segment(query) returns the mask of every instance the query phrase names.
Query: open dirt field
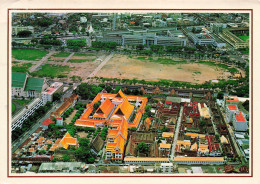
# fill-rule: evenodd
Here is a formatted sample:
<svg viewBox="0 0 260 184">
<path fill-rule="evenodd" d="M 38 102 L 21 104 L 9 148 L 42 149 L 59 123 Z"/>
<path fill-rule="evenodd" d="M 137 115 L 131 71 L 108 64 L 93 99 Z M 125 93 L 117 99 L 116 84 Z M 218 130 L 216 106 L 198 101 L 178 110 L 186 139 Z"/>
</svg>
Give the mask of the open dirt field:
<svg viewBox="0 0 260 184">
<path fill-rule="evenodd" d="M 113 78 L 130 78 L 128 79 L 136 78 L 140 80 L 157 81 L 160 79 L 165 79 L 177 81 L 183 81 L 195 83 L 203 83 L 203 82 L 215 79 L 225 79 L 232 74 L 224 69 L 218 67 L 195 63 L 179 64 L 172 65 L 170 64 L 159 64 L 161 63 L 143 61 L 136 59 L 123 55 L 116 55 L 110 59 L 106 65 L 99 71 L 97 75 L 98 77 Z"/>
<path fill-rule="evenodd" d="M 79 135 L 80 138 L 86 138 L 87 136 L 87 132 L 86 134 L 83 130 L 82 132 L 78 132 L 77 135 Z"/>
</svg>

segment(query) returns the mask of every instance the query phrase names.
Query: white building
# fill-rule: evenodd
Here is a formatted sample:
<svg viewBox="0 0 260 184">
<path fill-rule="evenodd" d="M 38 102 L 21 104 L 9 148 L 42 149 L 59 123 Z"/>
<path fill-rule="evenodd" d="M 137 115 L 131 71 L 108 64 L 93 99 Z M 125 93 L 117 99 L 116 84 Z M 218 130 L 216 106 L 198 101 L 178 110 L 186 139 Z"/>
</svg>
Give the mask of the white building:
<svg viewBox="0 0 260 184">
<path fill-rule="evenodd" d="M 247 131 L 248 127 L 248 124 L 245 118 L 244 119 L 244 115 L 240 112 L 237 112 L 233 114 L 233 125 L 235 130 L 238 131 Z"/>
<path fill-rule="evenodd" d="M 163 173 L 172 173 L 173 171 L 173 163 L 161 163 L 161 164 L 160 168 Z"/>
<path fill-rule="evenodd" d="M 232 121 L 233 115 L 234 113 L 238 112 L 238 109 L 236 105 L 226 105 L 226 119 L 228 123 Z"/>
<path fill-rule="evenodd" d="M 19 127 L 20 128 L 21 128 L 24 121 L 31 115 L 35 112 L 35 110 L 44 105 L 44 103 L 42 99 L 38 98 L 35 99 L 24 108 L 15 116 L 12 119 L 12 123 L 11 127 L 13 131 L 14 130 Z"/>
<path fill-rule="evenodd" d="M 57 92 L 62 92 L 63 87 L 62 89 L 63 83 L 61 82 L 55 82 L 47 89 L 45 90 L 47 91 L 42 92 L 42 98 L 45 103 L 48 101 L 52 102 L 53 100 L 53 94 Z"/>
</svg>

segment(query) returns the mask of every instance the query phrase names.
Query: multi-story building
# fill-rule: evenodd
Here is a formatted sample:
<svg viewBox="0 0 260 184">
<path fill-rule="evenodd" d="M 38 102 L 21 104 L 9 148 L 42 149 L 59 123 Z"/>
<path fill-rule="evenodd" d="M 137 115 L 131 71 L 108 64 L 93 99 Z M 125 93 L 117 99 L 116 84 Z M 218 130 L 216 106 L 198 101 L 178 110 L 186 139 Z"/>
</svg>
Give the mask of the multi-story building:
<svg viewBox="0 0 260 184">
<path fill-rule="evenodd" d="M 161 172 L 166 173 L 172 173 L 173 171 L 173 163 L 161 163 L 160 169 L 161 167 Z"/>
<path fill-rule="evenodd" d="M 244 48 L 248 48 L 249 46 L 249 42 L 246 42 L 241 39 L 231 32 L 232 31 L 228 29 L 224 29 L 220 35 L 222 38 L 236 49 Z"/>
<path fill-rule="evenodd" d="M 45 103 L 48 101 L 52 102 L 53 100 L 53 94 L 55 93 L 62 92 L 63 90 L 62 85 L 63 87 L 63 83 L 61 82 L 54 82 L 51 86 L 44 91 L 43 91 L 41 95 L 42 95 L 42 98 Z"/>
<path fill-rule="evenodd" d="M 228 123 L 232 121 L 233 119 L 233 114 L 238 111 L 238 109 L 236 105 L 227 105 L 226 108 L 226 119 Z"/>
<path fill-rule="evenodd" d="M 177 164 L 194 165 L 223 165 L 225 162 L 224 157 L 175 157 L 174 160 L 175 163 Z"/>
<path fill-rule="evenodd" d="M 35 78 L 29 77 L 27 73 L 22 73 L 12 72 L 12 97 L 31 97 L 36 98 L 41 97 L 41 94 L 48 86 L 45 81 L 45 79 L 39 78 Z"/>
<path fill-rule="evenodd" d="M 12 118 L 12 126 L 11 124 L 12 130 L 15 130 L 17 128 L 21 128 L 24 121 L 35 112 L 35 110 L 44 105 L 44 104 L 43 100 L 39 98 L 36 98 L 24 108 L 17 114 Z"/>
<path fill-rule="evenodd" d="M 248 127 L 248 124 L 242 113 L 238 111 L 239 112 L 235 112 L 233 115 L 233 125 L 235 130 L 238 131 L 247 131 Z"/>
<path fill-rule="evenodd" d="M 135 30 L 124 31 L 106 32 L 101 36 L 100 35 L 96 37 L 97 42 L 98 41 L 105 42 L 115 42 L 120 45 L 148 45 L 146 46 L 155 45 L 167 45 L 182 46 L 186 47 L 187 38 L 180 31 L 176 31 L 176 28 L 159 28 L 157 29 Z"/>
</svg>

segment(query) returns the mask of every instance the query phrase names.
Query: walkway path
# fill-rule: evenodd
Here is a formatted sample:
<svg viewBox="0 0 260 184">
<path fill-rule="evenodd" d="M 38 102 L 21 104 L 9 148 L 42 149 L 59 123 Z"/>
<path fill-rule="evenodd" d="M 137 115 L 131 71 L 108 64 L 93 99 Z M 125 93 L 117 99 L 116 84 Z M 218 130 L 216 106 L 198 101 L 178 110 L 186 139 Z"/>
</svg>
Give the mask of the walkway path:
<svg viewBox="0 0 260 184">
<path fill-rule="evenodd" d="M 89 78 L 94 77 L 101 68 L 112 58 L 114 54 L 112 52 L 111 54 L 107 56 L 99 66 L 87 77 Z M 88 82 L 89 79 L 87 79 L 82 82 Z"/>
<path fill-rule="evenodd" d="M 43 64 L 43 62 L 45 62 L 49 57 L 55 53 L 57 52 L 54 51 L 52 51 L 49 53 L 41 59 L 38 63 L 39 64 L 37 64 L 31 68 L 30 68 L 29 72 L 34 72 L 39 66 Z"/>
<path fill-rule="evenodd" d="M 181 106 L 181 107 L 178 120 L 177 122 L 176 129 L 174 137 L 174 139 L 172 147 L 171 156 L 171 157 L 172 162 L 175 154 L 175 149 L 177 144 L 178 136 L 180 128 L 181 122 L 183 111 L 183 106 Z"/>
<path fill-rule="evenodd" d="M 69 59 L 70 61 L 71 57 L 75 54 L 74 52 L 72 53 L 65 59 L 63 63 L 67 63 Z"/>
</svg>

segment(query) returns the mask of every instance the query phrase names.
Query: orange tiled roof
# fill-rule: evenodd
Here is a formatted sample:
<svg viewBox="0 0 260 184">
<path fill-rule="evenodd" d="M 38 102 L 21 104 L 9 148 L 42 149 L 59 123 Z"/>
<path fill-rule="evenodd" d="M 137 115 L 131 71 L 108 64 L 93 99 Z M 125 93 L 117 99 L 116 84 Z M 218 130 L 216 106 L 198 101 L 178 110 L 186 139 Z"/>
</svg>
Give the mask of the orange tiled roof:
<svg viewBox="0 0 260 184">
<path fill-rule="evenodd" d="M 114 106 L 114 104 L 108 99 L 110 98 L 106 98 L 106 99 L 99 107 L 95 113 L 93 117 L 98 118 L 107 118 Z"/>
<path fill-rule="evenodd" d="M 242 113 L 240 112 L 239 114 L 235 114 L 235 119 L 236 117 L 237 122 L 246 122 L 246 121 Z"/>
<path fill-rule="evenodd" d="M 71 135 L 67 132 L 60 142 L 60 144 L 61 144 L 63 148 L 67 149 L 69 146 L 69 145 L 73 145 L 76 146 L 77 144 L 77 139 L 70 136 Z"/>
<path fill-rule="evenodd" d="M 174 135 L 174 133 L 172 132 L 163 132 L 162 135 L 162 137 L 168 138 L 169 137 L 173 137 Z"/>
<path fill-rule="evenodd" d="M 185 141 L 177 140 L 177 145 L 179 145 L 190 146 L 191 144 L 191 142 L 189 141 Z"/>
<path fill-rule="evenodd" d="M 29 152 L 35 152 L 34 148 L 29 148 Z"/>
<path fill-rule="evenodd" d="M 48 143 L 46 144 L 50 144 L 54 143 L 50 140 L 45 141 Z"/>
<path fill-rule="evenodd" d="M 115 98 L 120 98 L 124 99 L 126 96 L 125 95 L 121 90 L 121 88 L 117 94 L 116 94 Z"/>
<path fill-rule="evenodd" d="M 72 104 L 74 100 L 76 100 L 78 96 L 75 94 L 72 95 L 58 108 L 53 114 L 56 118 L 61 116 L 62 113 Z"/>
<path fill-rule="evenodd" d="M 195 151 L 197 151 L 198 147 L 197 143 L 196 142 L 191 146 L 190 150 Z"/>
<path fill-rule="evenodd" d="M 224 157 L 174 157 L 174 161 L 185 161 L 183 162 L 188 161 L 193 161 L 208 162 L 224 162 Z"/>
<path fill-rule="evenodd" d="M 124 116 L 126 120 L 128 120 L 131 114 L 134 109 L 134 106 L 130 104 L 128 100 L 126 99 L 128 98 L 124 98 L 123 102 L 120 104 L 118 106 L 115 110 L 112 116 L 112 119 L 120 119 Z"/>
<path fill-rule="evenodd" d="M 91 127 L 95 127 L 95 125 L 93 121 L 83 120 L 76 120 L 75 126 Z"/>
<path fill-rule="evenodd" d="M 171 144 L 166 144 L 160 143 L 160 148 L 170 149 L 171 148 Z"/>
</svg>

